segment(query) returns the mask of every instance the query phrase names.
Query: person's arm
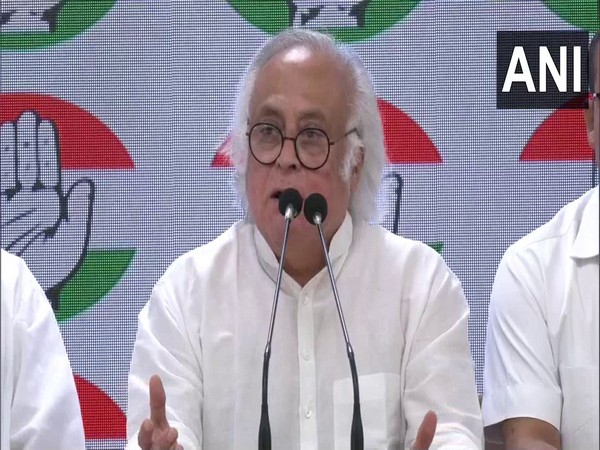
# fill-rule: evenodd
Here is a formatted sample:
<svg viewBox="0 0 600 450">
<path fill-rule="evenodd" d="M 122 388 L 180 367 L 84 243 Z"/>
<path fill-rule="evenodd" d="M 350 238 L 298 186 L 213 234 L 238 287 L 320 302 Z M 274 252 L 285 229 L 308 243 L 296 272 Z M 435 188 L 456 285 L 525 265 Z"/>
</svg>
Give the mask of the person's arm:
<svg viewBox="0 0 600 450">
<path fill-rule="evenodd" d="M 542 278 L 533 258 L 525 258 L 522 254 L 509 250 L 500 263 L 493 286 L 488 319 L 484 376 L 484 388 L 483 411 L 486 435 L 494 435 L 494 440 L 506 442 L 507 449 L 560 449 L 559 431 L 562 403 L 562 397 L 558 379 L 558 370 L 555 365 L 543 309 L 537 297 L 543 290 Z"/>
<path fill-rule="evenodd" d="M 177 295 L 174 291 L 160 281 L 154 289 L 150 300 L 139 314 L 137 335 L 134 347 L 128 380 L 127 449 L 139 449 L 138 436 L 143 423 L 145 428 L 159 416 L 165 432 L 169 431 L 169 427 L 177 430 L 177 443 L 187 450 L 202 450 L 202 413 L 203 391 L 200 342 L 191 342 L 185 328 L 186 320 L 200 320 L 200 318 L 185 318 L 180 306 L 174 299 Z M 149 395 L 150 378 L 154 375 L 158 375 L 162 382 L 166 396 L 166 404 L 162 408 L 166 413 L 155 414 L 160 408 L 152 407 Z"/>
<path fill-rule="evenodd" d="M 426 301 L 410 348 L 405 349 L 410 352 L 410 359 L 406 369 L 406 380 L 403 405 L 407 424 L 406 445 L 409 449 L 428 409 L 434 411 L 437 416 L 437 425 L 430 449 L 482 449 L 483 429 L 474 376 L 474 368 L 469 349 L 467 325 L 468 317 L 468 307 L 458 280 L 447 268 L 440 256 L 437 265 L 429 268 L 429 274 L 424 275 L 430 282 Z"/>
<path fill-rule="evenodd" d="M 41 288 L 23 262 L 21 278 L 16 285 L 14 313 L 14 385 L 11 411 L 10 448 L 14 450 L 25 449 L 71 450 L 85 449 L 85 440 L 80 405 L 70 364 L 58 326 L 49 302 Z"/>
</svg>

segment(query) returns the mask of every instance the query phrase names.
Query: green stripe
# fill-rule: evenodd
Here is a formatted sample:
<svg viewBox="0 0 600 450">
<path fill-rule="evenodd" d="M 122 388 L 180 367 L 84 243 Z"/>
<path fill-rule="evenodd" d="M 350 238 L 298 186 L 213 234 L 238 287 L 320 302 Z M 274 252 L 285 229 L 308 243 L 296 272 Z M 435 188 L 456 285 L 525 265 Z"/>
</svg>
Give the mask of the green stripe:
<svg viewBox="0 0 600 450">
<path fill-rule="evenodd" d="M 572 24 L 584 30 L 595 32 L 600 28 L 598 0 L 544 0 L 548 7 L 556 13 L 562 18 Z"/>
<path fill-rule="evenodd" d="M 59 322 L 64 322 L 92 306 L 104 297 L 118 283 L 131 263 L 135 254 L 135 249 L 122 249 L 120 250 L 94 250 L 88 252 L 82 266 L 70 281 L 63 288 L 60 295 L 60 302 L 56 317 Z"/>
<path fill-rule="evenodd" d="M 434 250 L 440 254 L 442 253 L 443 249 L 443 242 L 435 242 L 433 243 L 429 243 L 428 245 L 434 249 Z"/>
</svg>

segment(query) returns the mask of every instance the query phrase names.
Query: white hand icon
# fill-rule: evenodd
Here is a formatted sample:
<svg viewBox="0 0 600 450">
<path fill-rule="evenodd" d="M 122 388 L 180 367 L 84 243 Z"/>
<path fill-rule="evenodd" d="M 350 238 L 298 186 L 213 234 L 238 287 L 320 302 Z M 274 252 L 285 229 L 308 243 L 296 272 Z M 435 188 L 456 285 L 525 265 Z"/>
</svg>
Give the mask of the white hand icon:
<svg viewBox="0 0 600 450">
<path fill-rule="evenodd" d="M 360 27 L 365 27 L 365 17 L 367 7 L 371 0 L 288 0 L 290 12 L 290 25 L 296 27 L 301 26 L 319 28 Z"/>
<path fill-rule="evenodd" d="M 89 243 L 95 187 L 90 179 L 80 179 L 65 192 L 62 188 L 58 137 L 54 124 L 48 120 L 41 120 L 34 111 L 23 112 L 16 122 L 6 122 L 0 126 L 1 187 L 1 217 L 0 240 L 3 248 L 24 258 L 56 309 L 58 305 L 58 295 L 63 285 L 72 277 L 82 264 Z"/>
<path fill-rule="evenodd" d="M 60 10 L 68 0 L 2 0 L 0 3 L 0 31 L 5 32 L 51 32 L 56 29 L 57 17 Z"/>
</svg>

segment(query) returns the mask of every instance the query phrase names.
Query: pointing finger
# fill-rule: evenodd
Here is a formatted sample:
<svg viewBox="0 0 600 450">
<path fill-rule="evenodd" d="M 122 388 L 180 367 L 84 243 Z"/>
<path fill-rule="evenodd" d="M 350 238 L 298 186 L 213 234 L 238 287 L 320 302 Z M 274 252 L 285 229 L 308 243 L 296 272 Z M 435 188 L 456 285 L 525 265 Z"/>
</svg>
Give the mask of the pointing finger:
<svg viewBox="0 0 600 450">
<path fill-rule="evenodd" d="M 436 414 L 432 411 L 428 411 L 423 420 L 418 430 L 413 447 L 413 450 L 428 450 L 433 440 L 435 433 L 437 425 L 437 418 Z"/>
<path fill-rule="evenodd" d="M 166 396 L 162 382 L 158 375 L 154 375 L 150 378 L 149 385 L 151 419 L 154 426 L 160 428 L 165 428 L 169 426 L 166 416 Z"/>
<path fill-rule="evenodd" d="M 24 189 L 31 189 L 34 185 L 37 179 L 38 172 L 37 159 L 36 125 L 37 117 L 34 112 L 28 111 L 22 114 L 17 121 L 16 139 L 17 147 L 17 152 L 16 156 L 17 164 L 17 177 L 19 181 Z"/>
<path fill-rule="evenodd" d="M 4 193 L 8 190 L 16 188 L 16 143 L 15 128 L 13 122 L 6 122 L 0 126 L 0 165 L 1 169 L 0 182 L 0 190 Z"/>
<path fill-rule="evenodd" d="M 42 120 L 38 127 L 38 158 L 40 171 L 39 180 L 44 187 L 58 187 L 60 179 L 59 151 L 58 138 L 55 126 L 53 122 L 49 120 Z"/>
</svg>

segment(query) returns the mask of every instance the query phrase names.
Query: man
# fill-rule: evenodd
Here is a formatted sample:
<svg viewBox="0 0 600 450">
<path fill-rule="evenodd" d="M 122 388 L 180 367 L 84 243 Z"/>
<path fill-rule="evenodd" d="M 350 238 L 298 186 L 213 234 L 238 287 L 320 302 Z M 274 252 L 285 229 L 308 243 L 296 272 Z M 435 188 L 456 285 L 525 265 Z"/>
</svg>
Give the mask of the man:
<svg viewBox="0 0 600 450">
<path fill-rule="evenodd" d="M 515 243 L 506 252 L 499 266 L 492 291 L 487 332 L 483 413 L 487 436 L 503 438 L 507 449 L 538 450 L 551 449 L 578 450 L 599 448 L 598 400 L 599 390 L 598 356 L 599 332 L 599 193 L 597 186 L 559 211 L 552 220 Z M 596 151 L 596 161 L 599 162 L 600 101 L 595 93 L 592 106 L 585 112 L 589 143 Z M 600 35 L 596 34 L 590 46 L 590 85 L 600 92 Z"/>
<path fill-rule="evenodd" d="M 230 156 L 236 168 L 238 188 L 247 210 L 247 219 L 236 224 L 216 240 L 177 259 L 157 283 L 150 300 L 140 314 L 129 379 L 128 434 L 129 448 L 155 449 L 248 449 L 257 447 L 261 399 L 262 362 L 283 235 L 283 219 L 278 210 L 278 196 L 285 188 L 296 188 L 304 198 L 317 191 L 326 198 L 330 209 L 323 227 L 358 368 L 365 448 L 481 449 L 482 425 L 467 337 L 468 309 L 460 284 L 437 253 L 426 245 L 398 237 L 365 221 L 375 213 L 376 197 L 385 160 L 382 125 L 372 84 L 360 60 L 326 36 L 311 31 L 289 30 L 273 38 L 258 52 L 243 81 L 233 131 L 233 143 Z M 344 341 L 316 228 L 301 215 L 293 221 L 284 262 L 285 270 L 274 329 L 268 386 L 273 449 L 348 449 L 352 411 L 352 387 Z"/>
<path fill-rule="evenodd" d="M 70 365 L 52 309 L 42 289 L 21 259 L 0 249 L 1 255 L 1 333 L 0 427 L 0 450 L 38 449 L 59 450 L 71 450 L 86 449 L 80 406 Z"/>
</svg>

